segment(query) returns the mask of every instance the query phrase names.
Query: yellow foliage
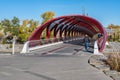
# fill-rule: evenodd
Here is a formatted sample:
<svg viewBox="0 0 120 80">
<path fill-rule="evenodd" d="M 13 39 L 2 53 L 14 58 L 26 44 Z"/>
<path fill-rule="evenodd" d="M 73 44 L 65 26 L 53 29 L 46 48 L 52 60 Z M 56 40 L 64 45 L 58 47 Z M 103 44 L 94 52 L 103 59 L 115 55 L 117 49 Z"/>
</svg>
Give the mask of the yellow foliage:
<svg viewBox="0 0 120 80">
<path fill-rule="evenodd" d="M 42 23 L 43 23 L 51 19 L 55 16 L 54 12 L 49 11 L 44 13 L 40 16 L 44 19 L 43 20 Z"/>
<path fill-rule="evenodd" d="M 28 20 L 23 20 L 23 24 L 25 27 L 28 23 Z"/>
<path fill-rule="evenodd" d="M 0 37 L 1 39 L 4 35 L 5 34 L 0 31 Z"/>
<path fill-rule="evenodd" d="M 54 12 L 48 11 L 50 12 L 46 12 L 41 15 L 42 18 L 45 19 L 50 19 L 54 17 L 52 16 L 55 16 Z"/>
</svg>

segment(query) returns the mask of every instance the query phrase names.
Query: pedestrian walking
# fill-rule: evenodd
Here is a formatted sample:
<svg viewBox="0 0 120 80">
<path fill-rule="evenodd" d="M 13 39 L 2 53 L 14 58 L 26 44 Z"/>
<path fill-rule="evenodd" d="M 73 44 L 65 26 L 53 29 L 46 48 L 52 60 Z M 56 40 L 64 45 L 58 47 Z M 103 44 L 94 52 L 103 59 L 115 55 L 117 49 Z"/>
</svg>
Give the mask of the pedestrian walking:
<svg viewBox="0 0 120 80">
<path fill-rule="evenodd" d="M 90 40 L 88 36 L 89 35 L 85 35 L 84 39 L 83 40 L 85 48 L 85 51 L 88 51 Z"/>
<path fill-rule="evenodd" d="M 103 35 L 99 33 L 98 36 L 97 42 L 98 46 L 99 51 L 102 44 L 103 39 Z"/>
</svg>

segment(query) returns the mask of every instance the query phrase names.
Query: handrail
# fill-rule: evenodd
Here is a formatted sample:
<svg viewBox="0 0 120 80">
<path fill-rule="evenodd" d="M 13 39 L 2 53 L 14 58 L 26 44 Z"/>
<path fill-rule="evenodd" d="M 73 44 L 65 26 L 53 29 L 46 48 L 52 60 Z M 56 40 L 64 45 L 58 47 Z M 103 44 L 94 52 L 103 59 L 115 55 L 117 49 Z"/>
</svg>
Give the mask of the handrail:
<svg viewBox="0 0 120 80">
<path fill-rule="evenodd" d="M 27 41 L 24 45 L 22 50 L 21 53 L 28 53 L 32 50 L 38 49 L 41 48 L 48 46 L 49 46 L 61 43 L 66 42 L 73 41 L 74 40 L 83 39 L 79 37 L 70 38 L 68 37 L 64 38 L 55 38 L 45 39 L 35 40 L 31 41 Z"/>
</svg>

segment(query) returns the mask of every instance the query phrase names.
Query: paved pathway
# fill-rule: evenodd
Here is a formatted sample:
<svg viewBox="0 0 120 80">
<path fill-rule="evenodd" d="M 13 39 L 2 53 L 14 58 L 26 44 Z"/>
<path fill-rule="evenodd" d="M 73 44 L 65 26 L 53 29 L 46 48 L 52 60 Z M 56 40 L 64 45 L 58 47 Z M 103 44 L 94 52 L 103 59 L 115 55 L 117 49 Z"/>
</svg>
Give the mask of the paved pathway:
<svg viewBox="0 0 120 80">
<path fill-rule="evenodd" d="M 84 52 L 83 46 L 81 46 L 76 44 L 70 43 L 72 44 L 61 44 L 50 47 L 44 48 L 46 50 L 38 50 L 34 52 L 28 54 L 16 55 L 1 55 L 0 58 L 0 80 L 112 80 L 112 79 L 106 76 L 102 71 L 98 70 L 90 65 L 88 64 L 88 60 L 92 53 Z M 44 53 L 53 53 L 51 54 L 47 54 L 40 56 Z M 75 55 L 72 54 L 76 53 L 75 54 Z M 54 51 L 53 49 L 54 47 Z"/>
</svg>

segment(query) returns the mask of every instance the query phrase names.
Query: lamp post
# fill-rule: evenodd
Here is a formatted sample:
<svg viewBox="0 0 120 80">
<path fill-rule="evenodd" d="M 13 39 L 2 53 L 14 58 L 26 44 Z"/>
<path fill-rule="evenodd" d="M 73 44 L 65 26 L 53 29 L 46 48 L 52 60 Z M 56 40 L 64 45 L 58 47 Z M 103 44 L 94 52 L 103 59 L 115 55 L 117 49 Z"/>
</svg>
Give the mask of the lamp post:
<svg viewBox="0 0 120 80">
<path fill-rule="evenodd" d="M 17 37 L 15 35 L 13 38 L 13 44 L 12 42 L 13 49 L 12 53 L 14 56 L 15 52 L 15 44 Z"/>
</svg>

